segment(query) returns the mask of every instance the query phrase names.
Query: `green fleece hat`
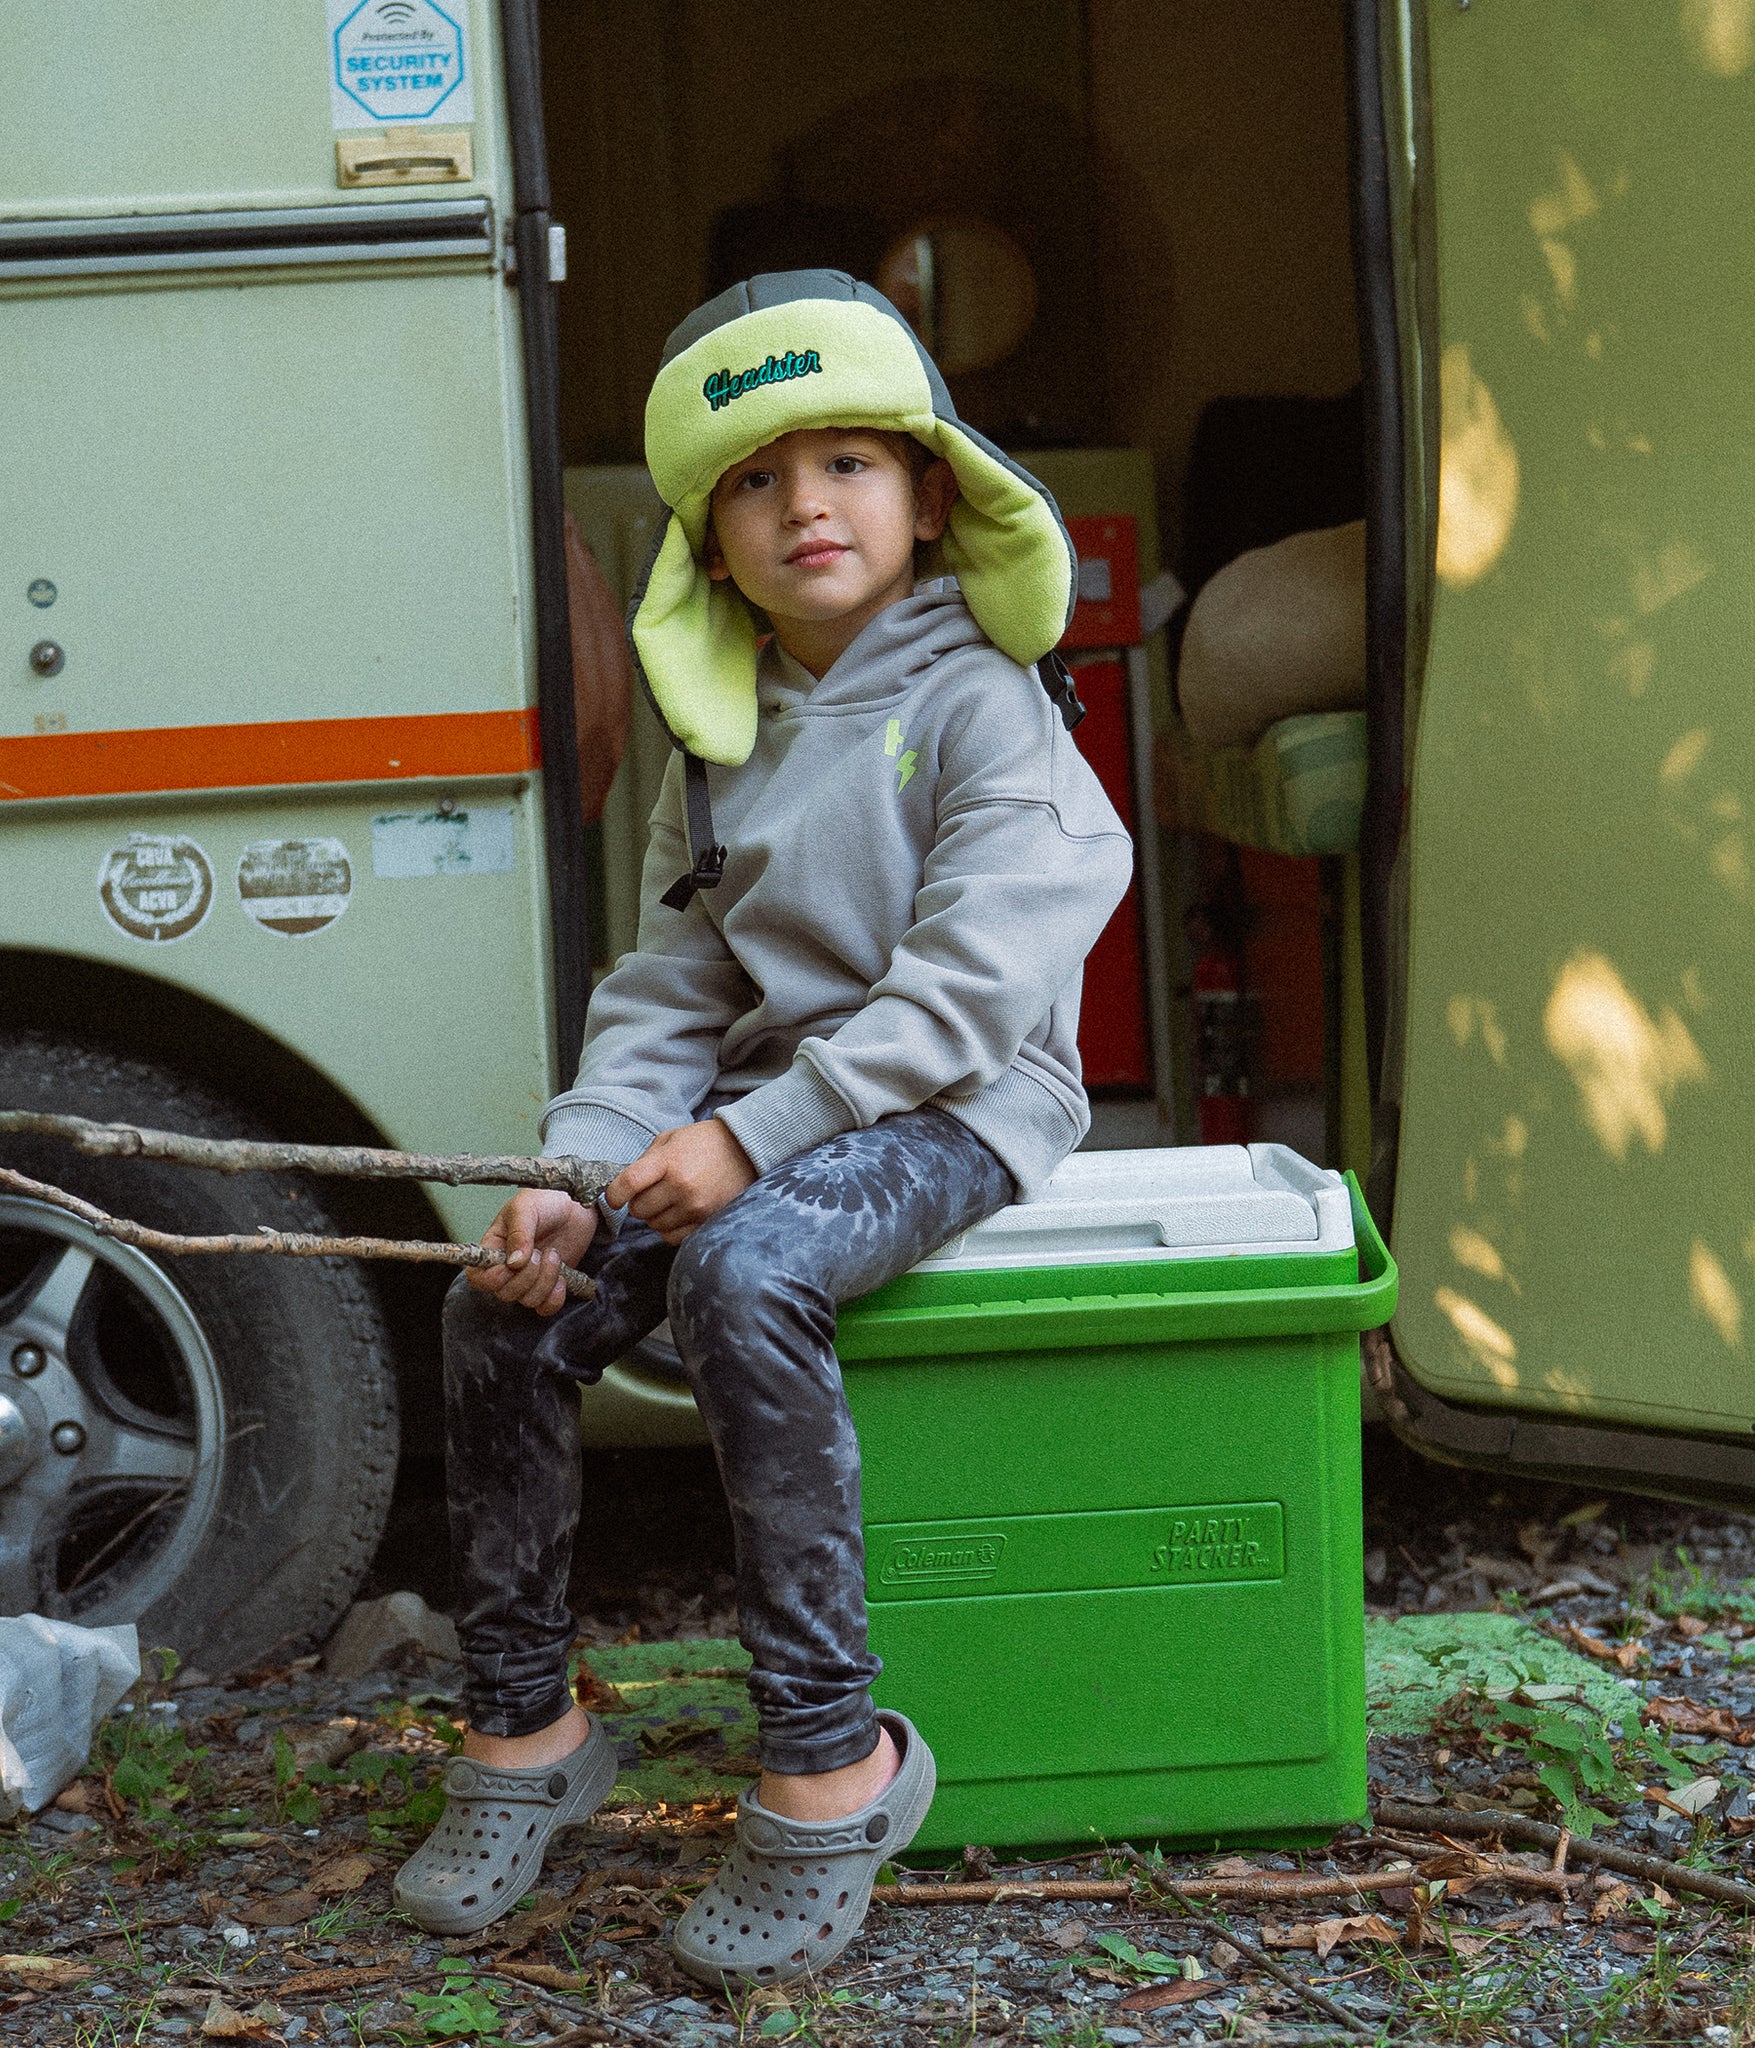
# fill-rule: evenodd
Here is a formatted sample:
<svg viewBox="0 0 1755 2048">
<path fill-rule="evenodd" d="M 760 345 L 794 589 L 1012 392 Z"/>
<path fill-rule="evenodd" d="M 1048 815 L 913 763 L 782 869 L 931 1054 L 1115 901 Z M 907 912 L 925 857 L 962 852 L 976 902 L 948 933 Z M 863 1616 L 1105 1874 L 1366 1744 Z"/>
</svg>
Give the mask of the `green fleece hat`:
<svg viewBox="0 0 1755 2048">
<path fill-rule="evenodd" d="M 1038 662 L 1063 635 L 1076 600 L 1078 560 L 1054 501 L 1041 484 L 977 432 L 960 422 L 940 373 L 897 310 L 875 289 L 839 272 L 814 270 L 760 275 L 719 294 L 678 326 L 669 337 L 645 412 L 645 455 L 658 491 L 672 512 L 634 604 L 631 636 L 653 700 L 677 742 L 706 761 L 735 766 L 747 759 L 755 743 L 757 629 L 746 603 L 732 587 L 709 579 L 702 558 L 713 487 L 728 469 L 783 433 L 839 425 L 907 433 L 950 464 L 960 489 L 945 536 L 933 546 L 933 573 L 955 575 L 977 624 L 997 647 L 1024 666 Z"/>
</svg>

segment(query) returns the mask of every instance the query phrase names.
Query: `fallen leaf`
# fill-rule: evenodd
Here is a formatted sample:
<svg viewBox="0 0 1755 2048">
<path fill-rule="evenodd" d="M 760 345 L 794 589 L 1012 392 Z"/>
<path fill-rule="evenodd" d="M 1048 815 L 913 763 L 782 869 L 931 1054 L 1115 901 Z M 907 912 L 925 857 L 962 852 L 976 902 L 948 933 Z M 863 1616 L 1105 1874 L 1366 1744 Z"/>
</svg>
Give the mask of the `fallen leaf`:
<svg viewBox="0 0 1755 2048">
<path fill-rule="evenodd" d="M 201 2025 L 202 2035 L 207 2038 L 236 2041 L 268 2041 L 280 2038 L 266 2020 L 242 2012 L 228 2005 L 216 1992 L 212 1997 Z"/>
<path fill-rule="evenodd" d="M 616 1688 L 600 1676 L 582 1656 L 575 1661 L 574 1692 L 579 1704 L 590 1714 L 621 1714 L 629 1711 L 628 1703 Z M 695 1673 L 696 1677 L 731 1674 Z"/>
<path fill-rule="evenodd" d="M 1558 1904 L 1550 1900 L 1535 1900 L 1488 1922 L 1495 1931 L 1518 1932 L 1560 1928 L 1563 1924 L 1563 1912 Z"/>
<path fill-rule="evenodd" d="M 546 1964 L 523 1964 L 511 1962 L 494 1962 L 484 1966 L 494 1974 L 539 1987 L 577 1995 L 597 1989 L 595 1979 Z"/>
<path fill-rule="evenodd" d="M 94 1966 L 89 1962 L 61 1957 L 25 1954 L 0 1954 L 0 1972 L 12 1977 L 20 1984 L 34 1991 L 58 1990 L 79 1983 L 94 1973 Z"/>
<path fill-rule="evenodd" d="M 1209 1979 L 1192 1980 L 1181 1978 L 1147 1986 L 1125 1996 L 1119 2001 L 1118 2010 L 1131 2013 L 1144 2013 L 1189 2003 L 1211 1995 L 1219 1988 Z"/>
<path fill-rule="evenodd" d="M 601 1870 L 587 1872 L 582 1882 L 571 1893 L 563 1895 L 552 1891 L 541 1892 L 530 1907 L 508 1919 L 492 1936 L 493 1943 L 510 1953 L 528 1945 L 532 1940 L 571 1920 L 587 1897 L 607 1880 L 608 1872 Z"/>
<path fill-rule="evenodd" d="M 1679 1733 L 1697 1734 L 1747 1747 L 1755 1743 L 1755 1729 L 1746 1728 L 1729 1709 L 1704 1707 L 1684 1696 L 1660 1696 L 1646 1702 L 1641 1711 L 1642 1722 Z"/>
<path fill-rule="evenodd" d="M 309 1970 L 278 1980 L 274 1987 L 278 1998 L 288 1999 L 325 1994 L 378 1983 L 395 1975 L 396 1966 L 384 1964 L 354 1968 L 326 1968 Z"/>
<path fill-rule="evenodd" d="M 1321 1961 L 1336 1947 L 1364 1940 L 1379 1940 L 1399 1945 L 1400 1934 L 1377 1913 L 1326 1919 L 1316 1922 L 1299 1922 L 1286 1929 L 1269 1922 L 1263 1925 L 1263 1941 L 1269 1947 L 1314 1950 Z"/>
<path fill-rule="evenodd" d="M 307 1877 L 303 1888 L 320 1900 L 344 1896 L 358 1889 L 368 1881 L 378 1867 L 375 1859 L 368 1855 L 355 1852 L 337 1855 L 318 1865 Z"/>
<path fill-rule="evenodd" d="M 693 1718 L 682 1718 L 658 1729 L 640 1728 L 637 1739 L 642 1750 L 654 1757 L 668 1756 L 709 1736 L 722 1732 L 719 1726 Z"/>
<path fill-rule="evenodd" d="M 1611 1945 L 1620 1953 L 1631 1956 L 1650 1956 L 1655 1950 L 1655 1933 L 1648 1929 L 1629 1928 L 1613 1930 L 1610 1937 Z"/>
<path fill-rule="evenodd" d="M 1637 1895 L 1633 1888 L 1616 1882 L 1600 1893 L 1590 1907 L 1589 1918 L 1592 1924 L 1599 1925 L 1608 1919 L 1630 1913 L 1636 1901 Z"/>
<path fill-rule="evenodd" d="M 1691 1820 L 1695 1819 L 1719 1798 L 1721 1788 L 1720 1779 L 1704 1775 L 1668 1792 L 1654 1786 L 1648 1786 L 1643 1793 L 1646 1801 L 1675 1812 Z"/>
<path fill-rule="evenodd" d="M 1674 1618 L 1670 1624 L 1674 1633 L 1686 1640 L 1694 1640 L 1707 1633 L 1711 1624 L 1700 1617 L 1689 1615 L 1681 1615 Z"/>
<path fill-rule="evenodd" d="M 1613 1663 L 1626 1674 L 1634 1671 L 1646 1653 L 1646 1645 L 1636 1637 L 1616 1644 L 1590 1635 L 1573 1623 L 1564 1624 L 1564 1634 L 1574 1647 L 1601 1661 Z"/>
<path fill-rule="evenodd" d="M 254 1901 L 239 1910 L 235 1916 L 243 1926 L 272 1929 L 302 1925 L 321 1910 L 321 1900 L 309 1891 L 300 1889 Z"/>
<path fill-rule="evenodd" d="M 58 1793 L 51 1803 L 55 1809 L 82 1815 L 88 1815 L 108 1810 L 102 1799 L 101 1790 L 84 1780 L 76 1779 Z"/>
<path fill-rule="evenodd" d="M 1448 1938 L 1451 1951 L 1460 1958 L 1472 1958 L 1486 1952 L 1492 1944 L 1484 1937 L 1468 1933 L 1452 1932 Z"/>
<path fill-rule="evenodd" d="M 217 1844 L 222 1847 L 252 1849 L 266 1846 L 279 1838 L 260 1831 L 250 1830 L 237 1830 L 218 1833 L 214 1838 Z"/>
<path fill-rule="evenodd" d="M 1241 1960 L 1241 1953 L 1229 1943 L 1222 1940 L 1216 1943 L 1211 1953 L 1211 1965 L 1214 1970 L 1222 1974 L 1227 1973 Z"/>
<path fill-rule="evenodd" d="M 1089 1930 L 1085 1923 L 1076 1919 L 1063 1923 L 1050 1932 L 1049 1938 L 1056 1947 L 1067 1953 L 1081 1946 L 1087 1938 Z"/>
<path fill-rule="evenodd" d="M 1206 1874 L 1218 1878 L 1252 1878 L 1262 1874 L 1259 1866 L 1246 1857 L 1232 1854 L 1210 1867 Z"/>
</svg>

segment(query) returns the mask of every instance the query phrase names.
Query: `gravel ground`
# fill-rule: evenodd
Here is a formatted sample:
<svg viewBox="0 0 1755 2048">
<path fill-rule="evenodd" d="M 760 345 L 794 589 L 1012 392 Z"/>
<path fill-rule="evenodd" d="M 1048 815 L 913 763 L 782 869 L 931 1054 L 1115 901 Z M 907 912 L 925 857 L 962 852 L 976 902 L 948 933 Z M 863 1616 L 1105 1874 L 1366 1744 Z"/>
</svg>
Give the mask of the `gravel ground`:
<svg viewBox="0 0 1755 2048">
<path fill-rule="evenodd" d="M 1599 1831 L 1570 1850 L 1571 1889 L 1543 1888 L 1553 1857 L 1513 1839 L 1457 1841 L 1503 1859 L 1470 1884 L 1459 1855 L 1446 1893 L 1401 1888 L 1296 1905 L 1228 1901 L 1187 1917 L 1136 1867 L 1113 1857 L 1008 1867 L 975 1852 L 958 1877 L 1136 1881 L 1125 1899 L 874 1907 L 863 1936 L 821 1983 L 728 2003 L 677 1973 L 660 1939 L 730 1833 L 729 1799 L 613 1806 L 558 1844 L 536 1901 L 480 1941 L 430 1942 L 391 1910 L 390 1873 L 429 1825 L 459 1674 L 426 1661 L 344 1683 L 315 1666 L 145 1687 L 105 1731 L 91 1769 L 49 1813 L 0 1836 L 0 2041 L 66 2048 L 177 2041 L 394 2042 L 803 2042 L 932 2048 L 1033 2040 L 1086 2048 L 1147 2042 L 1505 2041 L 1543 2048 L 1650 2042 L 1755 2043 L 1752 1938 L 1741 1911 L 1590 1865 L 1602 1843 L 1755 1881 L 1744 1735 L 1755 1744 L 1755 1524 L 1743 1517 L 1436 1471 L 1379 1440 L 1367 1455 L 1367 1601 L 1380 1613 L 1518 1613 L 1634 1686 L 1624 1718 L 1576 1718 L 1612 1776 L 1595 1784 Z M 728 1632 L 728 1542 L 708 1467 L 674 1459 L 598 1461 L 594 1515 L 615 1538 L 594 1547 L 574 1586 L 587 1643 Z M 1553 1790 L 1568 1739 L 1550 1700 L 1459 1698 L 1431 1732 L 1371 1738 L 1371 1791 L 1423 1806 L 1564 1819 Z M 1431 1833 L 1347 1830 L 1319 1852 L 1164 1858 L 1159 1877 L 1186 1881 L 1211 1870 L 1350 1876 L 1441 1852 Z M 443 1598 L 439 1566 L 423 1581 L 403 1566 L 434 1552 L 415 1502 L 380 1565 L 386 1579 Z M 1684 1805 L 1705 1779 L 1718 1789 L 1697 1820 L 1639 1795 L 1653 1781 Z M 1636 1754 L 1640 1712 L 1659 1714 L 1658 1746 Z M 1700 1733 L 1688 1708 L 1724 1712 Z"/>
</svg>

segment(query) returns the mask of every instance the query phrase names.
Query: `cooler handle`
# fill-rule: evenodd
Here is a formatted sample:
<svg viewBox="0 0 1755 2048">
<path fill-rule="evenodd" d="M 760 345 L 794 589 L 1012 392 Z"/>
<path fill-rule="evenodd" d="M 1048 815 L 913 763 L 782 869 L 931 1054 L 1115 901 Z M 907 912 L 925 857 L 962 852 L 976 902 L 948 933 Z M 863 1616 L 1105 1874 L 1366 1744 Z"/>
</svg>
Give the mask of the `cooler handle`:
<svg viewBox="0 0 1755 2048">
<path fill-rule="evenodd" d="M 1353 1299 L 1369 1314 L 1359 1325 L 1361 1331 L 1383 1326 L 1395 1313 L 1399 1289 L 1399 1270 L 1370 1212 L 1355 1174 L 1348 1169 L 1343 1176 L 1348 1188 L 1353 1223 L 1361 1270 L 1361 1280 Z"/>
</svg>

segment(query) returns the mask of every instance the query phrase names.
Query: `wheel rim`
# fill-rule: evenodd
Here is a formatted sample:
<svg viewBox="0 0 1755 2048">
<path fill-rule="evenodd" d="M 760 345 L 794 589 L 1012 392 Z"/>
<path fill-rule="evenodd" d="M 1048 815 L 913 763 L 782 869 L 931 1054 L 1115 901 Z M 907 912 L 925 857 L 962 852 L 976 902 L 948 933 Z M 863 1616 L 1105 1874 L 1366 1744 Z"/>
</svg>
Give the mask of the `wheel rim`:
<svg viewBox="0 0 1755 2048">
<path fill-rule="evenodd" d="M 0 1194 L 0 1613 L 41 1612 L 95 1625 L 137 1619 L 167 1593 L 188 1568 L 212 1520 L 223 1474 L 226 1408 L 215 1362 L 197 1316 L 180 1290 L 141 1251 L 105 1239 L 77 1218 L 42 1203 Z"/>
</svg>

